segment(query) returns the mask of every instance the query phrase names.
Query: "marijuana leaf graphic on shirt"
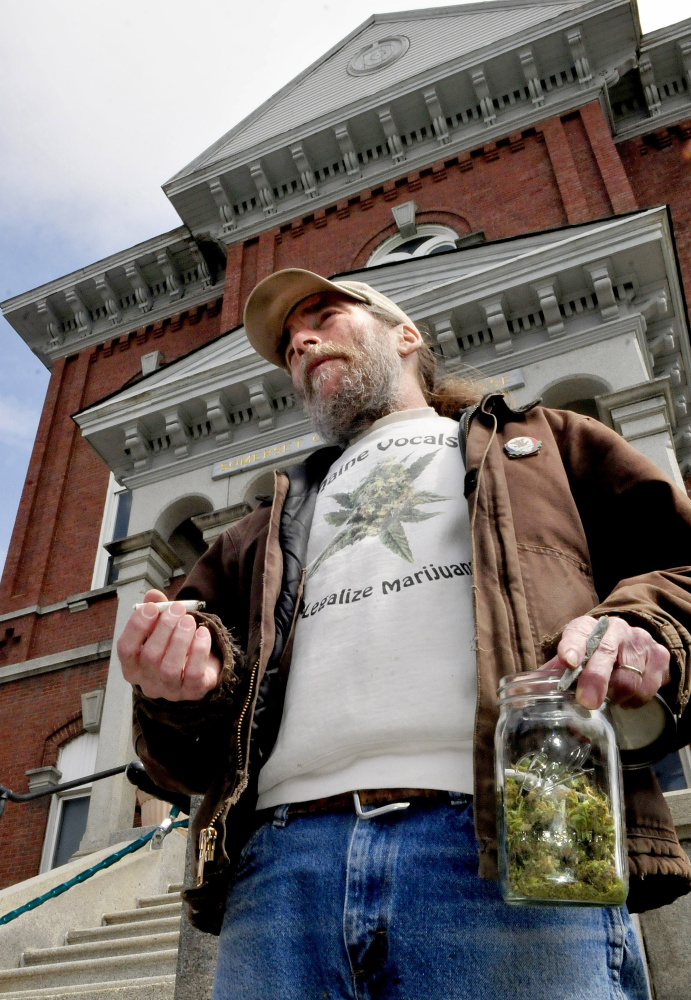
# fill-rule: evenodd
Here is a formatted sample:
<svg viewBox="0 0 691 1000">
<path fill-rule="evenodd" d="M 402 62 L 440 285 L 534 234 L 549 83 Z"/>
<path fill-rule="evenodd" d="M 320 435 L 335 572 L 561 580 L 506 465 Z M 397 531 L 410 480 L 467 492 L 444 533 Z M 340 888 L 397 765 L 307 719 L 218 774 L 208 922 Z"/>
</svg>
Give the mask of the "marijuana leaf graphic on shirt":
<svg viewBox="0 0 691 1000">
<path fill-rule="evenodd" d="M 415 490 L 414 482 L 441 449 L 438 449 L 414 461 L 408 468 L 403 464 L 407 459 L 387 458 L 372 469 L 358 487 L 350 493 L 335 493 L 330 496 L 341 506 L 341 510 L 326 513 L 324 517 L 328 524 L 344 527 L 324 549 L 314 562 L 308 574 L 309 579 L 325 560 L 339 551 L 367 537 L 378 536 L 385 546 L 408 562 L 413 562 L 413 557 L 403 524 L 420 522 L 438 515 L 440 511 L 430 512 L 419 510 L 419 505 L 439 502 L 451 499 L 431 492 Z"/>
</svg>

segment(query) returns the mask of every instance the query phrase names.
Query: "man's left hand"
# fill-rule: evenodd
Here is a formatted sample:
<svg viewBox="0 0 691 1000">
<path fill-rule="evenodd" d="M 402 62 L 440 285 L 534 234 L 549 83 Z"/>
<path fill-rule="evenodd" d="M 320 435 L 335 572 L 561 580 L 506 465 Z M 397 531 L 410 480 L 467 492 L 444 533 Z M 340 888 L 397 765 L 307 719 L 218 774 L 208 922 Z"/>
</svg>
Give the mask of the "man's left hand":
<svg viewBox="0 0 691 1000">
<path fill-rule="evenodd" d="M 607 697 L 613 702 L 628 708 L 640 707 L 654 697 L 658 690 L 670 680 L 669 651 L 642 628 L 631 626 L 622 618 L 610 617 L 607 631 L 579 677 L 576 689 L 576 701 L 586 709 L 598 709 Z M 585 616 L 572 620 L 565 628 L 558 646 L 557 655 L 544 664 L 544 668 L 565 668 L 578 666 L 585 655 L 587 640 L 597 622 L 596 618 Z"/>
</svg>

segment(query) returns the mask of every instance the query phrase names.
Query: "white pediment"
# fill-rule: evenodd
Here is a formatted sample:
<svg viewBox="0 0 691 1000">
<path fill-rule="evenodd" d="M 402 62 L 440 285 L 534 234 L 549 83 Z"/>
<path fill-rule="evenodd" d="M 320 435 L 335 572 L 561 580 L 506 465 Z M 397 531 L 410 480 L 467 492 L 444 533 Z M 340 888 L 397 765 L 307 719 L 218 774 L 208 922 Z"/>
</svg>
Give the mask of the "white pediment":
<svg viewBox="0 0 691 1000">
<path fill-rule="evenodd" d="M 240 328 L 225 335 L 181 358 L 172 362 L 150 375 L 145 377 L 119 392 L 116 397 L 112 397 L 107 402 L 116 398 L 118 403 L 125 404 L 145 393 L 152 395 L 163 395 L 179 384 L 188 383 L 219 369 L 229 367 L 240 368 L 245 360 L 252 362 L 257 360 L 257 356 L 245 337 L 244 329 Z"/>
<path fill-rule="evenodd" d="M 242 152 L 344 108 L 397 88 L 407 80 L 476 51 L 480 52 L 504 39 L 515 39 L 523 33 L 581 7 L 598 6 L 590 0 L 494 0 L 490 2 L 373 16 L 172 178 L 168 184 L 213 164 L 228 160 Z"/>
</svg>

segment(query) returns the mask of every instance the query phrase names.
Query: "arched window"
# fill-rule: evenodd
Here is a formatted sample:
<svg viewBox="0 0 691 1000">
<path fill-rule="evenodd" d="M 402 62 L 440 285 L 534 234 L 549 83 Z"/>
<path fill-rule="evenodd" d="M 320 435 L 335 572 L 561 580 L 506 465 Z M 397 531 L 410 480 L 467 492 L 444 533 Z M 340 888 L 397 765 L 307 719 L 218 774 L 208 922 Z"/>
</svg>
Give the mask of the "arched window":
<svg viewBox="0 0 691 1000">
<path fill-rule="evenodd" d="M 181 563 L 181 569 L 175 575 L 181 572 L 188 573 L 201 555 L 206 551 L 207 546 L 200 531 L 192 521 L 194 516 L 211 512 L 214 506 L 207 497 L 196 495 L 188 495 L 174 500 L 157 518 L 154 527 L 177 554 Z"/>
<path fill-rule="evenodd" d="M 387 239 L 376 249 L 367 262 L 366 266 L 370 266 L 407 260 L 416 257 L 423 257 L 455 249 L 458 236 L 455 231 L 446 226 L 431 224 L 418 225 L 414 236 L 404 237 L 399 233 Z"/>
<path fill-rule="evenodd" d="M 79 847 L 80 842 L 85 831 L 90 799 L 91 785 L 87 784 L 52 796 L 40 868 L 42 872 L 66 864 Z M 60 782 L 66 782 L 86 776 L 94 772 L 99 738 L 96 733 L 83 733 L 61 747 L 58 754 L 57 767 L 61 774 Z"/>
</svg>

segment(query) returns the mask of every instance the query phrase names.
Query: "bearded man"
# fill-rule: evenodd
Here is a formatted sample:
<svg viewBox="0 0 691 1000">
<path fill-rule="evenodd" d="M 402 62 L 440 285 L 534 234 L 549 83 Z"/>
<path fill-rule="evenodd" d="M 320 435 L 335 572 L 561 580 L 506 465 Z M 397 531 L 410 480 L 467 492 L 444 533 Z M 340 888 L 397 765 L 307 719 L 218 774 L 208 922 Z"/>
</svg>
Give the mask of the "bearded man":
<svg viewBox="0 0 691 1000">
<path fill-rule="evenodd" d="M 185 894 L 194 923 L 221 936 L 214 1000 L 282 1000 L 327 997 L 399 1000 L 647 998 L 643 958 L 626 908 L 512 907 L 503 903 L 496 880 L 495 798 L 492 750 L 499 678 L 545 665 L 562 669 L 579 664 L 596 619 L 609 614 L 611 626 L 578 680 L 576 697 L 584 709 L 596 710 L 606 698 L 630 708 L 632 718 L 661 688 L 679 715 L 689 698 L 690 572 L 674 567 L 691 562 L 691 504 L 656 467 L 596 420 L 534 406 L 515 410 L 501 394 L 482 395 L 472 381 L 435 379 L 434 358 L 414 323 L 390 300 L 368 285 L 292 269 L 273 274 L 253 290 L 244 313 L 247 339 L 262 356 L 288 371 L 315 427 L 331 446 L 278 473 L 272 507 L 261 506 L 222 535 L 192 571 L 179 597 L 206 601 L 206 613 L 188 615 L 179 601 L 160 613 L 152 602 L 135 612 L 117 644 L 124 674 L 135 687 L 135 746 L 159 785 L 206 795 L 196 817 L 197 881 Z M 630 775 L 627 802 L 632 909 L 657 907 L 690 890 L 691 870 L 651 771 Z M 681 716 L 679 744 L 689 739 Z M 147 603 L 165 599 L 151 590 Z"/>
</svg>

